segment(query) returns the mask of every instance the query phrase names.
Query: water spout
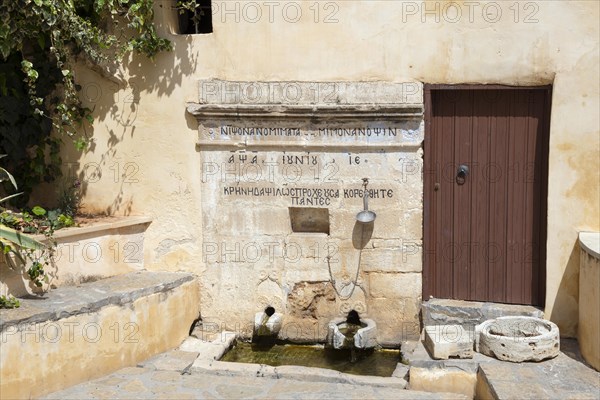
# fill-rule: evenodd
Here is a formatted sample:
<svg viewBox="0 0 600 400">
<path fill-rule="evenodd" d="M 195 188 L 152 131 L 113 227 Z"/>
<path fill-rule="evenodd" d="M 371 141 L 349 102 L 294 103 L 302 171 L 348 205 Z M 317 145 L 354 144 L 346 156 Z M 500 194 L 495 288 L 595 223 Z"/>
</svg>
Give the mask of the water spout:
<svg viewBox="0 0 600 400">
<path fill-rule="evenodd" d="M 327 346 L 336 349 L 366 349 L 375 347 L 377 345 L 376 338 L 376 325 L 374 321 L 369 319 L 360 319 L 358 314 L 354 309 L 348 313 L 347 318 L 334 318 L 328 325 Z"/>
<path fill-rule="evenodd" d="M 282 314 L 275 312 L 275 308 L 271 306 L 267 306 L 264 311 L 256 313 L 254 320 L 253 341 L 258 338 L 263 337 L 267 337 L 275 339 L 281 329 L 282 323 Z"/>
</svg>

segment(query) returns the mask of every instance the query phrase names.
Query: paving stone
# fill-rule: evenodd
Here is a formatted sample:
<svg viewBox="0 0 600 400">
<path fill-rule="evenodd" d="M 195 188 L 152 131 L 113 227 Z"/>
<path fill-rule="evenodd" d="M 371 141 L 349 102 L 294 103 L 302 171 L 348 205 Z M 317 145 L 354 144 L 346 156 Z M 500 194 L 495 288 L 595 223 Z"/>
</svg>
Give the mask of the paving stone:
<svg viewBox="0 0 600 400">
<path fill-rule="evenodd" d="M 140 394 L 147 391 L 147 389 L 144 385 L 140 380 L 133 380 L 125 384 L 120 386 L 121 388 L 127 392 L 132 393 Z"/>
<path fill-rule="evenodd" d="M 218 394 L 219 395 L 225 398 L 243 398 L 254 397 L 258 394 L 262 393 L 263 391 L 255 385 L 253 386 L 246 386 L 230 383 L 228 384 L 224 384 L 218 385 L 215 389 Z"/>
<path fill-rule="evenodd" d="M 152 381 L 165 383 L 166 382 L 176 382 L 178 381 L 181 374 L 175 371 L 154 371 L 151 375 L 151 377 Z"/>
<path fill-rule="evenodd" d="M 234 377 L 199 374 L 182 375 L 172 371 L 156 371 L 145 368 L 136 368 L 136 373 L 131 375 L 131 369 L 119 371 L 104 378 L 75 386 L 66 390 L 54 393 L 45 398 L 50 399 L 95 399 L 102 398 L 187 399 L 238 399 L 242 398 L 295 399 L 340 399 L 344 400 L 359 399 L 417 399 L 441 399 L 445 400 L 466 399 L 466 397 L 447 393 L 431 393 L 405 390 L 389 387 L 379 387 L 363 383 L 352 384 L 328 382 L 309 382 L 286 379 L 272 379 L 257 377 Z M 101 380 L 105 382 L 115 377 L 128 380 L 127 384 L 99 389 L 97 383 Z"/>
<path fill-rule="evenodd" d="M 573 359 L 562 353 L 557 358 L 537 363 L 530 362 L 517 364 L 505 362 L 489 363 L 481 366 L 481 371 L 491 386 L 500 398 L 536 398 L 533 394 L 520 391 L 521 384 L 527 384 L 532 393 L 547 393 L 547 398 L 574 398 L 578 397 L 585 398 L 600 398 L 600 373 Z"/>
<path fill-rule="evenodd" d="M 249 366 L 254 375 L 217 375 L 196 371 L 190 375 L 168 370 L 162 371 L 149 368 L 126 368 L 104 377 L 47 395 L 46 399 L 135 399 L 139 398 L 148 399 L 237 399 L 241 398 L 296 399 L 399 399 L 469 399 L 467 395 L 455 393 L 437 393 L 402 389 L 386 386 L 386 380 L 403 381 L 396 378 L 365 377 L 355 376 L 349 378 L 333 371 L 323 372 L 322 377 L 333 373 L 334 381 L 323 379 L 319 382 L 307 380 L 306 374 L 299 377 L 300 370 L 290 367 L 274 367 L 203 360 L 202 365 L 206 368 L 216 365 L 218 369 L 227 367 L 234 371 Z M 584 364 L 562 353 L 557 358 L 538 363 L 527 363 L 517 364 L 504 362 L 478 354 L 472 359 L 433 360 L 422 345 L 418 342 L 410 356 L 412 365 L 420 364 L 419 368 L 427 369 L 429 374 L 449 370 L 457 377 L 464 373 L 474 374 L 479 368 L 484 379 L 488 381 L 499 399 L 543 398 L 580 399 L 598 399 L 600 392 L 600 374 Z M 334 382 L 339 378 L 353 381 Z M 263 378 L 261 371 L 267 371 Z M 276 369 L 284 372 L 276 374 Z M 449 385 L 447 390 L 455 390 Z"/>
<path fill-rule="evenodd" d="M 473 358 L 473 333 L 467 330 L 463 327 L 459 325 L 436 325 L 425 327 L 425 346 L 434 359 L 465 358 Z"/>
<path fill-rule="evenodd" d="M 408 386 L 408 382 L 402 378 L 392 377 L 366 376 L 362 376 L 356 375 L 352 376 L 348 379 L 348 383 L 359 385 L 366 385 L 376 387 L 383 387 L 396 389 L 400 390 L 404 389 Z"/>
<path fill-rule="evenodd" d="M 408 378 L 409 370 L 409 366 L 401 363 L 398 363 L 397 367 L 396 368 L 392 374 L 392 377 L 403 378 L 401 379 L 407 380 Z"/>
<path fill-rule="evenodd" d="M 139 367 L 158 370 L 177 371 L 182 372 L 190 367 L 197 358 L 199 353 L 175 350 L 169 352 L 160 354 L 145 361 L 138 364 Z"/>
</svg>

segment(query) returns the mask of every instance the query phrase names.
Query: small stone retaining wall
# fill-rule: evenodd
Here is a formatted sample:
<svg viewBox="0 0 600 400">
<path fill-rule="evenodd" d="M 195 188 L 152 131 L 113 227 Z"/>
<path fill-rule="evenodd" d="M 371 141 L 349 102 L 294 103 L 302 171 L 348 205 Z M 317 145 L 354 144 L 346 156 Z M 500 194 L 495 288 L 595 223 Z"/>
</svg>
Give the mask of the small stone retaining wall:
<svg viewBox="0 0 600 400">
<path fill-rule="evenodd" d="M 8 399 L 36 397 L 111 373 L 124 367 L 131 366 L 154 355 L 178 346 L 188 335 L 191 324 L 199 316 L 199 286 L 192 274 L 140 272 L 127 274 L 75 287 L 64 287 L 51 291 L 43 299 L 23 299 L 19 309 L 0 310 L 0 334 L 1 340 L 0 363 L 0 398 Z"/>
</svg>

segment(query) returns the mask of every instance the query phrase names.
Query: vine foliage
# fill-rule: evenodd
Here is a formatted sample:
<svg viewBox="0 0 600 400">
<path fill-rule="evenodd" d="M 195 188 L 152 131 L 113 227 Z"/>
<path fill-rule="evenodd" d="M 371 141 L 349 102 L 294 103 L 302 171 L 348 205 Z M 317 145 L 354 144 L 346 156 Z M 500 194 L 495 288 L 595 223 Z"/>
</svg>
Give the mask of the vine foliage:
<svg viewBox="0 0 600 400">
<path fill-rule="evenodd" d="M 166 39 L 159 37 L 153 24 L 153 0 L 12 0 L 0 2 L 0 154 L 7 154 L 4 164 L 14 175 L 25 195 L 17 197 L 23 205 L 28 199 L 28 195 L 36 184 L 51 181 L 60 176 L 60 146 L 64 138 L 69 138 L 79 150 L 86 150 L 89 140 L 85 125 L 93 122 L 92 110 L 83 107 L 78 96 L 79 87 L 76 83 L 73 68 L 75 61 L 81 59 L 99 65 L 108 61 L 118 61 L 131 52 L 140 53 L 152 58 L 159 52 L 171 49 L 171 43 Z"/>
</svg>

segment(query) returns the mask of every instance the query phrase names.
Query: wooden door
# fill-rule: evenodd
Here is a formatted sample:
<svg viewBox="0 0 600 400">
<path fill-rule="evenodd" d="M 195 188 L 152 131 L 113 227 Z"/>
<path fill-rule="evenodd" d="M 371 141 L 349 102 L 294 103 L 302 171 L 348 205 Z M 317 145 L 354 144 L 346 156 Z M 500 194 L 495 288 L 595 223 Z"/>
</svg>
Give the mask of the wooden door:
<svg viewBox="0 0 600 400">
<path fill-rule="evenodd" d="M 522 304 L 543 305 L 545 292 L 547 165 L 551 87 L 519 88 L 496 86 L 457 86 L 427 85 L 425 91 L 426 117 L 424 159 L 425 163 L 424 184 L 424 252 L 423 295 L 425 300 L 429 297 Z"/>
</svg>

